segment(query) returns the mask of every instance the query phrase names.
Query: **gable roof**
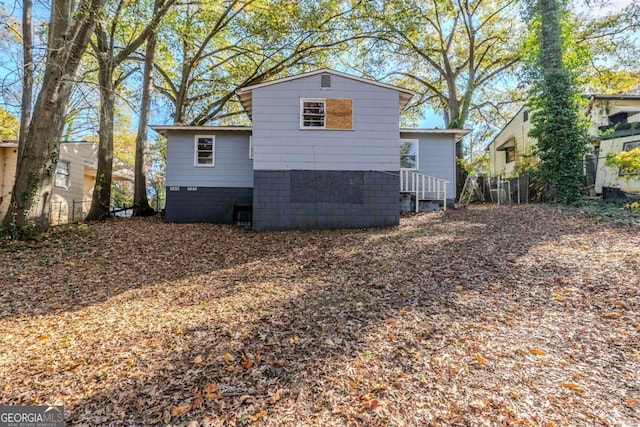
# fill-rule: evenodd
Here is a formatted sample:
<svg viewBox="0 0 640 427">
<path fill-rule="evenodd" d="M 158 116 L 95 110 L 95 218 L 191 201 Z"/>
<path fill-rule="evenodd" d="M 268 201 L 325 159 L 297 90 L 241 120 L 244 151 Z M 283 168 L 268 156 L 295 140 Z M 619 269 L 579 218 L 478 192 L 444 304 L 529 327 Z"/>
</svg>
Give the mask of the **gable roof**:
<svg viewBox="0 0 640 427">
<path fill-rule="evenodd" d="M 252 90 L 287 82 L 320 74 L 328 74 L 380 87 L 397 91 L 399 94 L 399 112 L 403 110 L 415 94 L 413 91 L 396 86 L 344 73 L 332 69 L 324 68 L 313 71 L 257 84 L 237 89 L 236 94 L 239 98 L 245 110 L 251 119 L 252 113 Z"/>
</svg>

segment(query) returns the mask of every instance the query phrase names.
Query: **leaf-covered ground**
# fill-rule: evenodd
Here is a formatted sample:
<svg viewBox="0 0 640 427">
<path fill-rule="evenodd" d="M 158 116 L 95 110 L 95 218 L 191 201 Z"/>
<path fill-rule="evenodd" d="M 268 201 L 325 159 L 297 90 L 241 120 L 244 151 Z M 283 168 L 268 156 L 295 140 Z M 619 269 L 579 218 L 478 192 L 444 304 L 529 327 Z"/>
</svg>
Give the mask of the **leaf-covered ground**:
<svg viewBox="0 0 640 427">
<path fill-rule="evenodd" d="M 156 219 L 121 219 L 61 230 L 41 244 L 10 249 L 0 254 L 0 405 L 64 403 L 68 425 L 172 425 L 345 426 L 506 425 L 543 426 L 640 426 L 640 229 L 610 225 L 542 206 L 508 207 L 480 207 L 408 217 L 393 229 L 260 233 L 228 226 L 165 224 Z"/>
</svg>

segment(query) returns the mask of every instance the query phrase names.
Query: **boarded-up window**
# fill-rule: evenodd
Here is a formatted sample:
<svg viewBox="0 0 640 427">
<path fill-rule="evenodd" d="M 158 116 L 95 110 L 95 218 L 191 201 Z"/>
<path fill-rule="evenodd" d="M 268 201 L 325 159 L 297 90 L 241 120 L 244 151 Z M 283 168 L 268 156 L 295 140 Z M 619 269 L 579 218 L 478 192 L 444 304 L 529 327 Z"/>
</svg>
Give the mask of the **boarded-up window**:
<svg viewBox="0 0 640 427">
<path fill-rule="evenodd" d="M 352 99 L 326 99 L 326 128 L 331 129 L 353 129 L 353 103 Z"/>
<path fill-rule="evenodd" d="M 342 129 L 353 129 L 353 103 L 352 99 L 301 99 L 301 107 L 300 128 L 307 128 Z"/>
</svg>

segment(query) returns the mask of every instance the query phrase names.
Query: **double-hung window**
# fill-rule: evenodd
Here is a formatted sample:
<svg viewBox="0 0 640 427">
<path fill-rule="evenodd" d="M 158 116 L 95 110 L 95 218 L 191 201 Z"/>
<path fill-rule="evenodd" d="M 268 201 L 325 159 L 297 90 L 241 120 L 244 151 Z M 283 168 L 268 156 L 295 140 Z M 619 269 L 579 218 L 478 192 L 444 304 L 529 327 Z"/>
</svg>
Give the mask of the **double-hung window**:
<svg viewBox="0 0 640 427">
<path fill-rule="evenodd" d="M 300 121 L 301 119 L 300 128 L 325 128 L 326 110 L 326 101 L 323 99 L 301 99 L 301 114 Z"/>
<path fill-rule="evenodd" d="M 215 136 L 195 136 L 194 155 L 194 167 L 214 167 L 215 161 Z"/>
<path fill-rule="evenodd" d="M 67 190 L 70 186 L 70 162 L 61 160 L 59 160 L 56 167 L 55 180 L 55 187 L 66 188 Z"/>
<path fill-rule="evenodd" d="M 400 142 L 400 165 L 401 169 L 418 170 L 418 140 L 412 139 L 401 139 Z"/>
</svg>

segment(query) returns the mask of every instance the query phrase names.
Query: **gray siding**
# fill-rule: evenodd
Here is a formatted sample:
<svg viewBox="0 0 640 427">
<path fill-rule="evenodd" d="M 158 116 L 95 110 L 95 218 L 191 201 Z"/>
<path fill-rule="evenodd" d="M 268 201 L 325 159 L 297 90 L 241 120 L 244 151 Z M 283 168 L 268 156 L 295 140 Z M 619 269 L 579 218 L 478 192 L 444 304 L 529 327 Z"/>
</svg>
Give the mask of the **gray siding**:
<svg viewBox="0 0 640 427">
<path fill-rule="evenodd" d="M 399 170 L 398 138 L 399 122 L 399 95 L 397 91 L 332 75 L 330 88 L 320 88 L 321 75 L 316 75 L 255 89 L 252 94 L 253 118 L 254 169 L 259 170 Z M 347 98 L 353 100 L 353 130 L 300 129 L 300 98 Z"/>
<path fill-rule="evenodd" d="M 301 229 L 365 228 L 397 225 L 399 221 L 399 181 L 395 172 L 353 171 L 314 171 L 304 170 L 282 171 L 266 171 L 256 170 L 253 205 L 253 227 L 255 231 Z"/>
<path fill-rule="evenodd" d="M 176 186 L 221 187 L 253 187 L 253 162 L 249 157 L 249 141 L 250 135 L 249 131 L 174 131 L 168 133 L 167 161 L 166 182 L 167 187 Z M 194 167 L 194 141 L 196 135 L 215 135 L 215 167 Z"/>
<path fill-rule="evenodd" d="M 456 176 L 455 175 L 455 141 L 453 135 L 442 134 L 438 135 L 430 134 L 415 134 L 403 132 L 400 139 L 416 139 L 419 141 L 418 154 L 418 172 L 425 175 L 431 176 L 449 181 L 447 185 L 447 199 L 455 199 Z"/>
<path fill-rule="evenodd" d="M 233 214 L 234 206 L 251 206 L 253 194 L 253 188 L 211 188 L 199 187 L 193 191 L 189 190 L 185 187 L 173 191 L 167 186 L 166 199 L 165 222 L 193 223 L 198 222 L 222 223 L 229 224 L 233 223 Z"/>
</svg>

